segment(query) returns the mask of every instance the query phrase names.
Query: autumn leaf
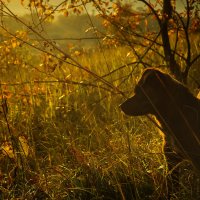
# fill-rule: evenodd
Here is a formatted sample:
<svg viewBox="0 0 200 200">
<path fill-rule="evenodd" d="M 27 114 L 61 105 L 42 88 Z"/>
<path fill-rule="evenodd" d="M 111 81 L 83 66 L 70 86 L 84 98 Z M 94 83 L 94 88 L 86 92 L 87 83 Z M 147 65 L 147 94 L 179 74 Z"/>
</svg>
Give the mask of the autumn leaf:
<svg viewBox="0 0 200 200">
<path fill-rule="evenodd" d="M 29 155 L 30 147 L 29 147 L 27 138 L 23 135 L 21 135 L 20 137 L 19 135 L 20 148 L 25 156 L 28 156 Z"/>
<path fill-rule="evenodd" d="M 69 13 L 66 9 L 63 14 L 64 14 L 65 18 L 66 17 L 70 14 Z"/>
<path fill-rule="evenodd" d="M 9 157 L 10 158 L 14 158 L 14 153 L 13 148 L 11 143 L 12 142 L 6 141 L 2 144 L 1 148 L 4 155 Z"/>
</svg>

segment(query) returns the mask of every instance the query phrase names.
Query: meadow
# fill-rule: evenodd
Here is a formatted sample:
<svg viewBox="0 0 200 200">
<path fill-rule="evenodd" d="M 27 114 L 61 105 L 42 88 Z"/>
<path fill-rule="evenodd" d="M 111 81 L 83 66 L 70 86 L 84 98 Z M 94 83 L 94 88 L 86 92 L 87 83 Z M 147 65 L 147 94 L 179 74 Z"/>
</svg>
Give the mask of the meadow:
<svg viewBox="0 0 200 200">
<path fill-rule="evenodd" d="M 50 56 L 31 52 L 27 49 L 19 50 L 20 58 L 27 61 L 23 66 L 14 59 L 9 68 L 1 69 L 1 75 L 2 79 L 1 83 L 0 134 L 1 149 L 0 160 L 1 169 L 0 174 L 0 199 L 61 199 L 65 200 L 112 199 L 127 200 L 136 199 L 140 200 L 151 199 L 165 199 L 166 189 L 166 177 L 168 173 L 164 155 L 162 151 L 163 141 L 158 129 L 147 117 L 126 117 L 118 107 L 133 91 L 134 86 L 143 69 L 141 65 L 134 64 L 135 60 L 131 55 L 128 48 L 122 47 L 112 48 L 79 54 L 74 52 L 73 57 L 90 70 L 102 77 L 114 86 L 112 89 L 84 71 L 66 63 L 62 63 Z M 191 184 L 192 170 L 187 168 L 181 176 L 182 185 L 181 190 L 174 194 L 174 199 L 188 200 L 192 188 Z M 124 96 L 118 91 L 123 91 Z M 114 90 L 115 86 L 119 90 Z M 40 63 L 43 58 L 43 64 Z M 129 65 L 125 63 L 134 63 Z"/>
</svg>

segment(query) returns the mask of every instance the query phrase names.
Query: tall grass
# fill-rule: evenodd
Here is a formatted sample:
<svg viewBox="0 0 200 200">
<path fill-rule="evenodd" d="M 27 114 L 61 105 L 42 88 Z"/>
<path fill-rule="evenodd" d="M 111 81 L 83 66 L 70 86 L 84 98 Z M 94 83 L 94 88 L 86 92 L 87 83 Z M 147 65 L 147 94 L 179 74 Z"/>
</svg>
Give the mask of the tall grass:
<svg viewBox="0 0 200 200">
<path fill-rule="evenodd" d="M 165 160 L 162 150 L 163 140 L 155 126 L 144 117 L 131 118 L 124 116 L 118 107 L 123 100 L 120 95 L 102 88 L 104 86 L 84 72 L 69 65 L 63 64 L 51 73 L 42 73 L 43 67 L 36 67 L 40 64 L 36 62 L 27 69 L 16 71 L 15 79 L 11 80 L 7 77 L 4 81 L 5 85 L 1 85 L 2 93 L 7 96 L 8 113 L 4 113 L 2 102 L 0 126 L 1 138 L 1 170 L 0 191 L 1 199 L 79 199 L 83 200 L 94 199 L 152 199 L 165 198 L 166 188 L 166 178 L 167 173 Z M 77 58 L 82 65 L 102 76 L 132 61 L 132 57 L 127 57 L 128 49 L 123 48 L 104 50 L 104 55 L 100 52 L 96 52 L 80 55 Z M 105 77 L 106 80 L 117 86 L 128 95 L 134 86 L 136 80 L 131 76 L 127 76 L 133 71 L 135 77 L 139 76 L 142 69 L 141 67 L 128 66 Z M 183 186 L 181 190 L 174 195 L 174 199 L 188 199 L 189 193 L 192 186 L 188 185 Z M 87 84 L 76 84 L 70 81 L 83 82 Z M 66 79 L 66 83 L 54 80 Z M 43 82 L 32 82 L 35 80 L 43 80 Z"/>
</svg>

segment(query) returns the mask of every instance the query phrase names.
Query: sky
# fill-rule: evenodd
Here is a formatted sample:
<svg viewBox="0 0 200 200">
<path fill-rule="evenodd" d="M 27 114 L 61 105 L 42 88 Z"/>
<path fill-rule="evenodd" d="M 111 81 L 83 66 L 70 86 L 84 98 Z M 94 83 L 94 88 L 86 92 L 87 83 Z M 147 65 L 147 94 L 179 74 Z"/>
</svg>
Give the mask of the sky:
<svg viewBox="0 0 200 200">
<path fill-rule="evenodd" d="M 21 0 L 10 0 L 10 1 L 7 5 L 11 11 L 12 11 L 17 15 L 22 15 L 30 13 L 28 8 L 21 5 Z M 184 0 L 176 0 L 177 8 L 179 7 L 180 8 L 182 7 L 183 9 L 183 4 Z M 54 4 L 52 5 L 57 5 L 62 2 L 64 1 L 62 0 L 50 0 L 50 3 Z M 27 0 L 24 0 L 24 2 L 27 2 Z M 127 1 L 130 2 L 130 0 Z M 26 6 L 26 3 L 25 4 Z"/>
<path fill-rule="evenodd" d="M 27 6 L 22 6 L 21 4 L 21 0 L 10 0 L 9 4 L 8 2 L 7 5 L 11 11 L 12 11 L 17 15 L 22 15 L 30 13 L 30 11 Z M 63 0 L 50 0 L 50 1 L 53 5 L 57 5 L 61 2 L 63 2 Z M 26 5 L 27 0 L 24 0 L 25 4 Z"/>
<path fill-rule="evenodd" d="M 10 3 L 7 4 L 7 5 L 11 11 L 12 11 L 16 14 L 18 15 L 22 15 L 29 12 L 27 11 L 29 10 L 27 10 L 21 5 L 19 0 L 11 0 Z"/>
</svg>

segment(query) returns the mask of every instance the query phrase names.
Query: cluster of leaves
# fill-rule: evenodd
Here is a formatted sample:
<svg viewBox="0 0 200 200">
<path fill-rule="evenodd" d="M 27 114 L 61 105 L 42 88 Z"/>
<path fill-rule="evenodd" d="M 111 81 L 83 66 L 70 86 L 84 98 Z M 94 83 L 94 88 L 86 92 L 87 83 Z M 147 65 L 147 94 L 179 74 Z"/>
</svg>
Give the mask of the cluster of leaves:
<svg viewBox="0 0 200 200">
<path fill-rule="evenodd" d="M 23 31 L 17 31 L 16 33 L 16 37 L 11 36 L 13 37 L 10 38 L 5 32 L 0 33 L 3 40 L 0 45 L 1 60 L 0 63 L 1 64 L 0 71 L 0 75 L 5 78 L 10 77 L 8 76 L 13 76 L 14 79 L 16 73 L 19 68 L 26 68 L 26 63 L 25 65 L 24 58 L 25 54 L 24 54 L 22 46 L 23 42 L 21 41 L 26 41 L 27 39 L 27 33 Z M 0 80 L 3 81 L 3 80 L 4 79 Z"/>
</svg>

